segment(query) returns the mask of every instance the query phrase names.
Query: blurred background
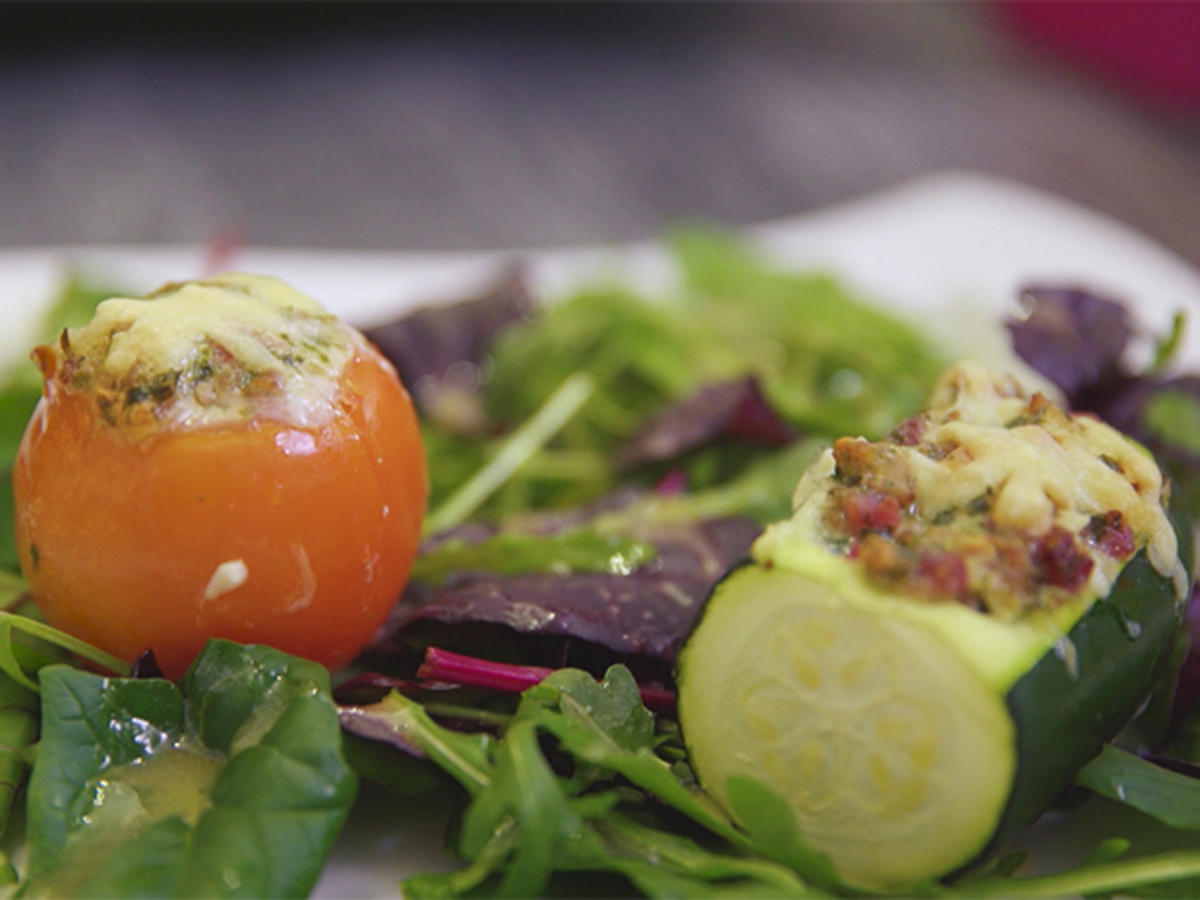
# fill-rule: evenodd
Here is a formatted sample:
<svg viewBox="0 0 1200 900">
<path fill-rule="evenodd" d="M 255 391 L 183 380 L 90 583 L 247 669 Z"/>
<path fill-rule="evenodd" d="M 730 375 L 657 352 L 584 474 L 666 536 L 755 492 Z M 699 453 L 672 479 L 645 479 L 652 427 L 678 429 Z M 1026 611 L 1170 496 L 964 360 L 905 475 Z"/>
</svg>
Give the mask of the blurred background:
<svg viewBox="0 0 1200 900">
<path fill-rule="evenodd" d="M 510 247 L 638 240 L 682 219 L 738 225 L 803 212 L 947 167 L 988 172 L 1046 189 L 1118 218 L 1200 264 L 1200 3 L 827 3 L 287 5 L 0 5 L 0 246 L 71 243 L 243 241 L 259 245 L 409 249 Z"/>
</svg>

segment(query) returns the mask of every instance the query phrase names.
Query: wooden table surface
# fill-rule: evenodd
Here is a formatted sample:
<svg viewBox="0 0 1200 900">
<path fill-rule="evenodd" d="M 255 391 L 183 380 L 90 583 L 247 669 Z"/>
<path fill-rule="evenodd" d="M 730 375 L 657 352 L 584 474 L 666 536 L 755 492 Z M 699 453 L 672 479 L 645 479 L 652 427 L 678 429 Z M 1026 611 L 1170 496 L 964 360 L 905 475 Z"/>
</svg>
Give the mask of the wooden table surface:
<svg viewBox="0 0 1200 900">
<path fill-rule="evenodd" d="M 641 238 L 682 219 L 733 225 L 802 212 L 940 169 L 959 168 L 1001 175 L 1053 191 L 1118 217 L 1200 265 L 1200 113 L 1158 110 L 1013 39 L 987 4 L 848 2 L 808 4 L 579 5 L 272 8 L 164 7 L 47 12 L 57 6 L 0 8 L 0 246 L 74 242 L 193 242 L 231 231 L 256 244 L 404 249 L 553 245 Z"/>
</svg>

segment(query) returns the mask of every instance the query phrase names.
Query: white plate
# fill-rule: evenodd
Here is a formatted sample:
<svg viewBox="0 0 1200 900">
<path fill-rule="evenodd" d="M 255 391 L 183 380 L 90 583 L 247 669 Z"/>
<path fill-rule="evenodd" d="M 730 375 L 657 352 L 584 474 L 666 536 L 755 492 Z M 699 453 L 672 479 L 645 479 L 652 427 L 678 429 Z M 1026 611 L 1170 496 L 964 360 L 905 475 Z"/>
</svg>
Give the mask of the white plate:
<svg viewBox="0 0 1200 900">
<path fill-rule="evenodd" d="M 1011 309 L 1018 287 L 1031 281 L 1075 282 L 1107 292 L 1128 302 L 1149 332 L 1163 332 L 1176 310 L 1200 310 L 1200 272 L 1132 230 L 1068 202 L 1007 182 L 970 174 L 950 173 L 917 180 L 828 210 L 747 229 L 753 240 L 779 265 L 829 270 L 870 297 L 919 321 L 953 353 L 992 362 L 1012 361 L 998 319 Z M 495 251 L 473 254 L 358 253 L 343 251 L 249 249 L 223 261 L 221 266 L 281 276 L 357 325 L 374 324 L 418 303 L 464 296 L 486 283 L 501 265 L 517 256 L 527 261 L 532 282 L 539 294 L 553 296 L 584 280 L 623 278 L 652 291 L 669 285 L 674 274 L 661 253 L 651 246 L 545 251 Z M 98 280 L 141 292 L 164 282 L 203 274 L 206 264 L 203 250 L 183 247 L 65 247 L 0 250 L 0 284 L 4 284 L 0 360 L 19 356 L 28 348 L 39 310 L 71 266 Z M 368 790 L 338 843 L 314 894 L 318 897 L 393 896 L 403 875 L 449 865 L 440 848 L 444 815 L 424 797 L 405 808 Z M 1200 362 L 1200 329 L 1191 328 L 1184 339 L 1183 359 Z"/>
</svg>

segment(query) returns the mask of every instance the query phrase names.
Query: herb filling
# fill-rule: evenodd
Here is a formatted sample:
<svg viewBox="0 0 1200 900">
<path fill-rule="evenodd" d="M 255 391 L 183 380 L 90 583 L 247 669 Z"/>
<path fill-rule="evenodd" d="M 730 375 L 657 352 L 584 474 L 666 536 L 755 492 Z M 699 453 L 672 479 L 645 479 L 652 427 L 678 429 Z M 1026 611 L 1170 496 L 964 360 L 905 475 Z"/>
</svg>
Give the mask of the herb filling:
<svg viewBox="0 0 1200 900">
<path fill-rule="evenodd" d="M 93 396 L 103 420 L 114 426 L 163 425 L 190 427 L 226 423 L 260 416 L 298 427 L 313 427 L 328 419 L 334 404 L 338 376 L 362 339 L 305 295 L 270 277 L 230 273 L 196 281 L 169 284 L 142 299 L 114 298 L 100 303 L 91 322 L 80 328 L 64 330 L 57 347 L 39 348 L 38 360 L 63 390 Z"/>
<path fill-rule="evenodd" d="M 890 591 L 926 602 L 956 602 L 1000 618 L 1014 618 L 1036 609 L 1053 609 L 1084 595 L 1105 596 L 1125 562 L 1143 547 L 1157 572 L 1182 583 L 1175 536 L 1165 513 L 1168 486 L 1150 456 L 1115 430 L 1088 415 L 1067 415 L 1039 393 L 1029 394 L 1015 381 L 964 363 L 942 378 L 926 411 L 903 422 L 883 441 L 842 437 L 814 463 L 795 490 L 792 519 L 768 529 L 756 546 L 756 557 L 770 559 L 778 544 L 804 536 L 851 562 L 867 580 Z"/>
</svg>

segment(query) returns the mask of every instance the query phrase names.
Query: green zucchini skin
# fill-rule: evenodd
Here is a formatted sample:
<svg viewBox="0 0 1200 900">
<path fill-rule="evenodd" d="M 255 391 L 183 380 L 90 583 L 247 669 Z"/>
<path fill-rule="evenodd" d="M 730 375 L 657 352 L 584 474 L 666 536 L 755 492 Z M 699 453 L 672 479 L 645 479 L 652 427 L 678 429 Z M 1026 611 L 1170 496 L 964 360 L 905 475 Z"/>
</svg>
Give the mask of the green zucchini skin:
<svg viewBox="0 0 1200 900">
<path fill-rule="evenodd" d="M 1125 565 L 1108 596 L 1098 599 L 1069 632 L 1063 642 L 1048 652 L 1010 688 L 1005 701 L 1016 727 L 1018 764 L 1012 792 L 993 843 L 1002 843 L 1034 820 L 1075 775 L 1135 715 L 1171 653 L 1176 635 L 1183 626 L 1188 604 L 1177 599 L 1172 582 L 1152 569 L 1143 550 Z M 1194 570 L 1192 533 L 1187 513 L 1180 504 L 1172 503 L 1171 516 L 1178 538 L 1180 558 L 1190 579 Z"/>
</svg>

